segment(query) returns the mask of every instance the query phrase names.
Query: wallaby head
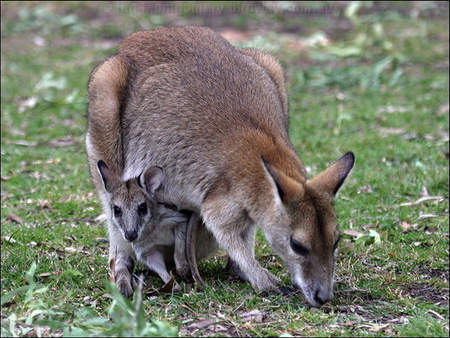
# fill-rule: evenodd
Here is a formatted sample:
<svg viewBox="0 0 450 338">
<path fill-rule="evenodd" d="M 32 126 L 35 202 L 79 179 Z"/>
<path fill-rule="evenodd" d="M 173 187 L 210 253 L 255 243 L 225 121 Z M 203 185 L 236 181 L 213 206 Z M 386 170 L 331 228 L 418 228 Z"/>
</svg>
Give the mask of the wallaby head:
<svg viewBox="0 0 450 338">
<path fill-rule="evenodd" d="M 138 238 L 144 226 L 150 222 L 151 218 L 155 216 L 157 208 L 157 203 L 154 198 L 154 192 L 160 185 L 163 178 L 163 172 L 161 168 L 154 166 L 144 171 L 138 178 L 122 181 L 119 176 L 109 169 L 105 162 L 101 160 L 97 164 L 98 170 L 102 179 L 105 189 L 110 196 L 110 218 L 112 222 L 120 231 L 123 236 L 127 241 L 132 242 Z"/>
<path fill-rule="evenodd" d="M 336 215 L 332 203 L 335 196 L 354 164 L 354 153 L 348 152 L 320 174 L 312 179 L 306 181 L 302 184 L 291 179 L 267 163 L 264 163 L 277 188 L 277 196 L 280 200 L 279 209 L 280 221 L 275 229 L 266 229 L 265 233 L 275 252 L 281 257 L 288 267 L 293 284 L 301 290 L 309 302 L 314 306 L 320 306 L 329 301 L 333 298 L 333 289 L 335 254 L 339 239 L 339 233 L 336 221 Z"/>
</svg>

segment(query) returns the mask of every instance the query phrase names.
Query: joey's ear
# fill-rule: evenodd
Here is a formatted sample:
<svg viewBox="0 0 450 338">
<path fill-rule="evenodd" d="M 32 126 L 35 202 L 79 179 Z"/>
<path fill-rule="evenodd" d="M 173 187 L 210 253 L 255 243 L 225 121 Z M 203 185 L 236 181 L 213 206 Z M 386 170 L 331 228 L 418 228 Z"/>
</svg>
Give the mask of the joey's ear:
<svg viewBox="0 0 450 338">
<path fill-rule="evenodd" d="M 350 172 L 353 167 L 355 161 L 355 157 L 353 152 L 348 152 L 334 162 L 324 171 L 309 181 L 308 182 L 309 185 L 321 191 L 325 191 L 334 197 Z"/>
<path fill-rule="evenodd" d="M 145 171 L 140 175 L 139 180 L 140 185 L 146 189 L 148 193 L 153 194 L 157 188 L 159 188 L 161 184 L 164 177 L 163 171 L 162 168 L 156 166 L 152 166 L 154 167 L 151 167 Z"/>
<path fill-rule="evenodd" d="M 104 186 L 107 191 L 111 193 L 114 189 L 118 182 L 120 182 L 120 177 L 110 170 L 104 161 L 100 160 L 97 164 L 97 167 L 103 182 Z"/>
<path fill-rule="evenodd" d="M 282 202 L 286 203 L 296 198 L 300 198 L 304 194 L 304 190 L 301 184 L 289 177 L 267 162 L 262 158 L 262 161 L 270 179 L 271 179 L 277 189 L 277 193 Z"/>
</svg>

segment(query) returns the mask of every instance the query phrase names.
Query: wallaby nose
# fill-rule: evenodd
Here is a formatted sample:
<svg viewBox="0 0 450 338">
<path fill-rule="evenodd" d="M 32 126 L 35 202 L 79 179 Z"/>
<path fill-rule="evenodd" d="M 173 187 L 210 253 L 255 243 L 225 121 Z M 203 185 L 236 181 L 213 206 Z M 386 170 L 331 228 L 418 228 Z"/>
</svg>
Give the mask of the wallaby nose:
<svg viewBox="0 0 450 338">
<path fill-rule="evenodd" d="M 322 305 L 332 300 L 333 298 L 333 293 L 329 291 L 321 289 L 318 289 L 315 294 L 314 296 L 314 300 L 321 305 Z"/>
<path fill-rule="evenodd" d="M 125 233 L 125 239 L 126 239 L 131 242 L 135 240 L 137 237 L 137 231 L 135 230 L 126 230 Z"/>
</svg>

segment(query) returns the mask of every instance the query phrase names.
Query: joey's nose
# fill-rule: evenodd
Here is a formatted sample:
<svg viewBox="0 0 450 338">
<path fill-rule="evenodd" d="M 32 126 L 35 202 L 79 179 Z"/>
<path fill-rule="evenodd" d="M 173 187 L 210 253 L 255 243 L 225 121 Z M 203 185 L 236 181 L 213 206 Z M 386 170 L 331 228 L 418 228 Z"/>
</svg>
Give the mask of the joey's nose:
<svg viewBox="0 0 450 338">
<path fill-rule="evenodd" d="M 333 293 L 325 290 L 319 289 L 315 292 L 314 299 L 318 304 L 319 302 L 320 306 L 332 300 L 333 298 Z"/>
<path fill-rule="evenodd" d="M 137 237 L 137 231 L 135 230 L 126 230 L 125 233 L 125 239 L 131 242 L 135 240 Z"/>
</svg>

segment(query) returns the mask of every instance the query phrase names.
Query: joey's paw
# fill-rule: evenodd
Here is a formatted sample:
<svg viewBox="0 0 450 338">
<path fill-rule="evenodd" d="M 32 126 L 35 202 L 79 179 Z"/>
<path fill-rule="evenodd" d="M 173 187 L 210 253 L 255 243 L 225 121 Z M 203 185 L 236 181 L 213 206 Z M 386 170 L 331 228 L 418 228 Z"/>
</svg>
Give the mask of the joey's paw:
<svg viewBox="0 0 450 338">
<path fill-rule="evenodd" d="M 134 290 L 137 286 L 136 280 L 134 278 L 131 274 L 127 273 L 116 273 L 114 277 L 117 286 L 121 293 L 124 297 L 129 298 L 134 294 Z"/>
<path fill-rule="evenodd" d="M 131 298 L 133 296 L 134 290 L 134 289 L 130 282 L 125 280 L 116 280 L 116 284 L 122 295 L 127 298 Z"/>
</svg>

